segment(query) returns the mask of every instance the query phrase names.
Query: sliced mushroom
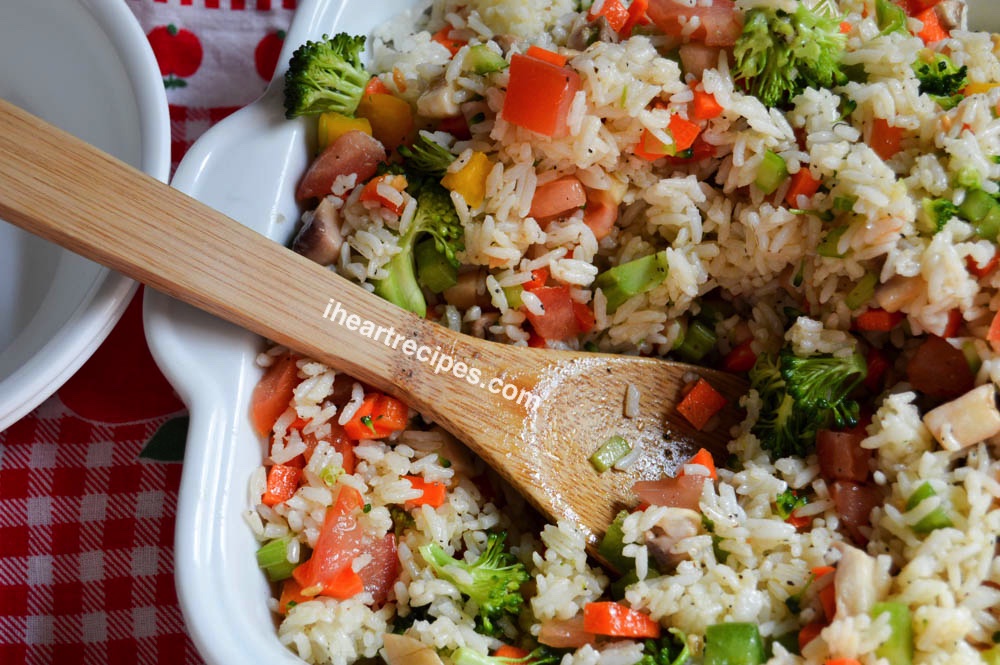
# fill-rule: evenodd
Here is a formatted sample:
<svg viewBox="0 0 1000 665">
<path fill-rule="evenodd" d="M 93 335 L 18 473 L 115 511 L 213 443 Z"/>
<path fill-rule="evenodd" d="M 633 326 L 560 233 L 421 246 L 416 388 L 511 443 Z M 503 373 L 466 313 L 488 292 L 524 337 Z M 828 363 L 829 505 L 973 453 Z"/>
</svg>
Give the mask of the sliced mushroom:
<svg viewBox="0 0 1000 665">
<path fill-rule="evenodd" d="M 461 111 L 458 103 L 454 101 L 454 88 L 442 79 L 422 94 L 417 101 L 417 110 L 420 115 L 427 118 L 446 118 L 458 116 Z"/>
<path fill-rule="evenodd" d="M 961 30 L 967 30 L 967 21 L 968 9 L 966 0 L 943 0 L 935 6 L 935 11 L 943 29 L 949 32 L 956 29 Z"/>
<path fill-rule="evenodd" d="M 682 561 L 689 558 L 687 553 L 676 551 L 676 545 L 683 540 L 697 535 L 701 526 L 701 516 L 695 511 L 683 508 L 670 508 L 665 515 L 646 536 L 646 546 L 656 562 L 658 570 L 662 573 L 672 571 Z"/>
<path fill-rule="evenodd" d="M 388 633 L 383 635 L 384 646 L 382 650 L 382 656 L 387 665 L 443 665 L 442 661 L 433 648 L 413 638 L 403 635 Z"/>
<path fill-rule="evenodd" d="M 874 298 L 879 307 L 888 312 L 897 312 L 909 304 L 924 291 L 926 285 L 922 277 L 910 277 L 899 275 L 895 275 L 875 290 Z"/>
<path fill-rule="evenodd" d="M 1000 433 L 1000 411 L 997 406 L 996 388 L 991 382 L 978 387 L 951 401 L 941 405 L 924 415 L 923 422 L 930 432 L 945 450 L 956 451 L 983 441 Z"/>
<path fill-rule="evenodd" d="M 340 228 L 340 218 L 339 209 L 325 196 L 312 215 L 304 224 L 296 236 L 292 244 L 292 250 L 321 265 L 327 266 L 337 261 L 343 242 L 343 238 Z"/>
<path fill-rule="evenodd" d="M 838 546 L 842 553 L 842 557 L 836 568 L 834 584 L 837 617 L 868 615 L 875 603 L 884 598 L 888 590 L 888 577 L 880 570 L 876 559 L 859 549 L 840 542 Z"/>
</svg>

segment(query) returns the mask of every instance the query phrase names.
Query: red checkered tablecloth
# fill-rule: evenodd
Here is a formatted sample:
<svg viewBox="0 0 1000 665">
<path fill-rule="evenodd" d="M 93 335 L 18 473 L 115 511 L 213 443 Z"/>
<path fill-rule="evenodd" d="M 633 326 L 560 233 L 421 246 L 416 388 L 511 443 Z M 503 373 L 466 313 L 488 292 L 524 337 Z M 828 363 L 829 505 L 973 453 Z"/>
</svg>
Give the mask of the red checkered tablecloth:
<svg viewBox="0 0 1000 665">
<path fill-rule="evenodd" d="M 184 408 L 153 363 L 142 334 L 141 290 L 105 343 L 66 385 L 28 416 L 0 433 L 0 664 L 129 663 L 183 665 L 202 662 L 185 630 L 174 587 L 173 531 L 186 423 Z M 126 0 L 147 35 L 159 63 L 170 106 L 173 168 L 197 137 L 217 121 L 259 96 L 271 75 L 295 6 L 295 0 Z"/>
</svg>

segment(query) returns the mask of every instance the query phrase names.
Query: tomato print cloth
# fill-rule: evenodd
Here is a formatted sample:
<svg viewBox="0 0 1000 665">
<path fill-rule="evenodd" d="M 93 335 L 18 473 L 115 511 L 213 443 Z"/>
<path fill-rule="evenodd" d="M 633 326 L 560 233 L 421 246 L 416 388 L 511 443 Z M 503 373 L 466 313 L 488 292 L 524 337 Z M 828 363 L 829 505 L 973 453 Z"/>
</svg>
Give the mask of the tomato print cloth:
<svg viewBox="0 0 1000 665">
<path fill-rule="evenodd" d="M 141 289 L 116 327 L 95 354 L 51 399 L 0 434 L 0 664 L 97 664 L 185 665 L 203 662 L 186 633 L 174 586 L 174 523 L 186 425 L 185 408 L 156 367 L 146 345 L 141 325 Z M 148 37 L 159 64 L 170 107 L 173 169 L 191 144 L 213 124 L 261 94 L 271 76 L 296 4 L 293 0 L 126 0 Z"/>
</svg>

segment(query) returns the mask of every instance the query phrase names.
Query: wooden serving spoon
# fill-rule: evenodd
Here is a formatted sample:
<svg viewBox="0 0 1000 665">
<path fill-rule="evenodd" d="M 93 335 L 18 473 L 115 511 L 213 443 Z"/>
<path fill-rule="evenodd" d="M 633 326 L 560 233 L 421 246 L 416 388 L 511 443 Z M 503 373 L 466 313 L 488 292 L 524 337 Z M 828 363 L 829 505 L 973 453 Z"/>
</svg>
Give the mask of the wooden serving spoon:
<svg viewBox="0 0 1000 665">
<path fill-rule="evenodd" d="M 199 202 L 0 99 L 0 217 L 150 286 L 322 362 L 398 397 L 444 427 L 479 455 L 550 519 L 573 521 L 586 529 L 592 546 L 620 509 L 636 503 L 630 489 L 636 480 L 662 478 L 702 446 L 724 459 L 729 429 L 741 418 L 737 403 L 747 386 L 741 378 L 726 373 L 657 359 L 537 349 L 489 342 L 458 333 L 407 312 Z M 704 377 L 729 400 L 710 431 L 697 431 L 675 410 L 683 389 L 696 376 Z M 597 472 L 587 458 L 614 434 L 642 447 L 642 454 L 624 471 Z M 639 416 L 624 418 L 627 387 L 639 390 Z"/>
</svg>

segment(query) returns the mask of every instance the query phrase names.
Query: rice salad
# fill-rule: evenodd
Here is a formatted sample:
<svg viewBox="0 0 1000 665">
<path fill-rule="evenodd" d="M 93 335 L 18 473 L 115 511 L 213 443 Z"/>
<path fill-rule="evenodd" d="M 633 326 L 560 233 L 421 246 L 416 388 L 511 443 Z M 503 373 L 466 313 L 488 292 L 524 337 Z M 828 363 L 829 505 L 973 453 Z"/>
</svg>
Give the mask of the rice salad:
<svg viewBox="0 0 1000 665">
<path fill-rule="evenodd" d="M 588 534 L 574 523 L 549 524 L 462 444 L 400 401 L 279 346 L 259 354 L 264 376 L 253 393 L 251 419 L 266 443 L 263 463 L 251 480 L 247 521 L 260 543 L 258 562 L 275 587 L 271 605 L 280 641 L 308 663 L 634 665 L 1000 663 L 1000 419 L 994 386 L 1000 379 L 1000 256 L 1000 43 L 995 35 L 967 30 L 964 3 L 954 0 L 593 0 L 432 0 L 363 36 L 336 35 L 299 48 L 286 75 L 286 111 L 318 123 L 316 156 L 296 190 L 304 213 L 292 248 L 403 307 L 464 333 L 510 344 L 664 357 L 745 374 L 751 386 L 725 456 L 701 451 L 671 477 L 644 482 L 599 543 L 606 567 L 587 555 Z M 712 428 L 712 412 L 701 406 L 690 417 Z M 602 466 L 628 463 L 628 443 Z"/>
</svg>

